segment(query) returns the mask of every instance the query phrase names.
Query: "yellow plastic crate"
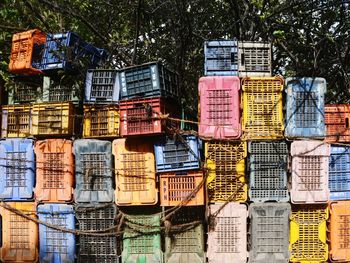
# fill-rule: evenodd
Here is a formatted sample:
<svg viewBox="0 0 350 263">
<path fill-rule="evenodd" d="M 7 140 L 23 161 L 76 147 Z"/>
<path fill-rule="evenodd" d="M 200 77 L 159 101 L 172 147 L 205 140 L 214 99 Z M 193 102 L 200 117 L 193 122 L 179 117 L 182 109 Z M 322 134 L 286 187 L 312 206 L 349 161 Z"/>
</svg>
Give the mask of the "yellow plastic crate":
<svg viewBox="0 0 350 263">
<path fill-rule="evenodd" d="M 10 138 L 27 137 L 31 135 L 31 124 L 32 126 L 31 118 L 31 105 L 7 105 L 2 107 L 2 120 L 1 137 L 5 138 L 6 137 Z"/>
<path fill-rule="evenodd" d="M 115 157 L 115 177 L 116 183 L 115 198 L 117 205 L 123 206 L 146 205 L 155 205 L 158 201 L 158 195 L 156 187 L 155 159 L 153 145 L 152 141 L 133 139 L 134 140 L 122 138 L 114 140 L 112 152 Z"/>
<path fill-rule="evenodd" d="M 224 202 L 231 198 L 231 201 L 243 202 L 247 200 L 247 183 L 245 177 L 245 159 L 247 155 L 247 146 L 246 142 L 224 142 L 213 141 L 205 143 L 205 149 L 206 167 L 208 171 L 207 184 L 208 199 L 210 203 L 217 202 Z"/>
<path fill-rule="evenodd" d="M 292 206 L 291 220 L 290 225 L 290 245 L 289 249 L 291 253 L 290 256 L 290 262 L 308 263 L 315 262 L 323 262 L 328 260 L 328 247 L 326 239 L 326 223 L 329 215 L 327 204 L 321 205 L 296 205 Z"/>
<path fill-rule="evenodd" d="M 244 133 L 242 139 L 246 140 L 263 139 L 274 139 L 283 138 L 284 125 L 283 116 L 283 104 L 282 94 L 284 82 L 282 78 L 278 77 L 248 77 L 242 79 L 242 86 L 243 94 L 242 99 L 243 115 L 242 128 Z"/>
<path fill-rule="evenodd" d="M 32 135 L 37 136 L 48 135 L 52 136 L 73 135 L 74 117 L 74 105 L 70 102 L 64 102 L 60 103 L 43 103 L 33 104 L 32 111 Z"/>
<path fill-rule="evenodd" d="M 119 113 L 119 105 L 84 105 L 84 125 L 83 136 L 86 138 L 111 137 L 119 137 L 119 120 L 120 122 Z"/>
</svg>

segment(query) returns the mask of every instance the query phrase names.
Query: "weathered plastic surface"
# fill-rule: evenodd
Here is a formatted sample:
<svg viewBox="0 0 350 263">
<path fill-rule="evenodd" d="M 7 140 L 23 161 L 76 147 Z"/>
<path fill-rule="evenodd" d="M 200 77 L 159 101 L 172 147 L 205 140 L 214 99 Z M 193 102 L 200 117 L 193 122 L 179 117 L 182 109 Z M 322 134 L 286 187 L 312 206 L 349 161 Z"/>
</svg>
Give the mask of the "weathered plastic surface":
<svg viewBox="0 0 350 263">
<path fill-rule="evenodd" d="M 242 263 L 246 263 L 248 255 L 247 248 L 247 205 L 235 203 L 234 202 L 230 202 L 218 212 L 222 205 L 223 204 L 211 204 L 209 207 L 211 215 L 217 215 L 212 225 L 209 225 L 207 244 L 208 243 L 207 253 L 208 261 L 211 263 L 224 263 L 229 262 Z"/>
<path fill-rule="evenodd" d="M 249 208 L 250 224 L 250 244 L 251 246 L 249 256 L 249 262 L 260 263 L 288 263 L 290 255 L 289 250 L 289 218 L 291 210 L 290 204 L 284 203 L 279 204 L 275 203 L 266 203 L 262 204 L 251 204 Z"/>
<path fill-rule="evenodd" d="M 204 68 L 204 76 L 212 76 L 214 75 L 219 76 L 238 76 L 238 49 L 236 40 L 211 40 L 204 42 L 204 53 L 205 57 Z"/>
<path fill-rule="evenodd" d="M 11 201 L 18 201 L 31 200 L 33 197 L 33 191 L 35 180 L 35 162 L 34 149 L 33 145 L 34 143 L 32 139 L 22 139 L 19 138 L 15 139 L 10 139 L 0 140 L 0 173 L 2 176 L 2 180 L 0 180 L 0 199 Z"/>
<path fill-rule="evenodd" d="M 350 200 L 350 147 L 344 146 L 331 145 L 331 153 L 329 161 L 329 177 L 330 199 L 333 200 Z"/>
<path fill-rule="evenodd" d="M 79 236 L 77 262 L 80 263 L 99 263 L 103 262 L 108 263 L 119 263 L 119 257 L 118 252 L 119 242 L 117 236 L 92 236 L 83 235 Z M 108 205 L 105 204 L 101 205 L 78 205 L 75 207 L 75 211 L 78 224 L 78 229 L 84 231 L 91 231 L 111 228 L 116 225 L 115 219 L 117 215 L 117 209 L 115 205 L 111 203 Z"/>
<path fill-rule="evenodd" d="M 338 202 L 331 202 L 329 206 L 330 212 L 330 219 L 328 231 L 329 243 L 330 246 L 329 257 L 332 262 L 350 262 L 350 244 L 349 240 L 350 232 L 350 201 L 340 201 Z"/>
<path fill-rule="evenodd" d="M 240 82 L 239 78 L 234 76 L 214 76 L 210 77 L 203 77 L 199 79 L 198 89 L 199 95 L 199 111 L 200 115 L 199 136 L 208 139 L 238 139 L 241 135 L 242 131 L 240 121 L 240 100 L 239 98 Z"/>
<path fill-rule="evenodd" d="M 329 185 L 328 181 L 329 167 L 330 145 L 321 141 L 294 141 L 291 145 L 292 167 L 292 178 L 291 199 L 292 203 L 326 203 L 329 199 Z"/>
<path fill-rule="evenodd" d="M 9 85 L 8 92 L 8 105 L 21 104 L 33 103 L 37 103 L 42 101 L 43 93 L 43 83 L 42 76 L 16 76 L 10 77 L 7 83 L 8 87 Z"/>
<path fill-rule="evenodd" d="M 153 263 L 164 263 L 161 247 L 160 220 L 160 215 L 149 216 L 141 215 L 127 215 L 125 218 L 126 227 L 124 230 L 123 240 L 122 263 L 132 263 L 136 262 Z M 152 226 L 151 228 L 143 227 L 141 225 Z M 136 225 L 137 231 L 133 230 Z"/>
<path fill-rule="evenodd" d="M 82 139 L 78 140 L 75 140 L 73 146 L 73 150 L 75 157 L 75 171 L 76 187 L 74 193 L 74 200 L 78 203 L 89 203 L 110 202 L 114 201 L 114 197 L 112 183 L 112 144 L 108 141 L 89 139 Z"/>
<path fill-rule="evenodd" d="M 229 199 L 232 201 L 241 202 L 245 202 L 247 199 L 247 184 L 245 176 L 245 159 L 247 155 L 247 147 L 246 142 L 228 142 L 213 141 L 205 143 L 205 150 L 206 166 L 208 170 L 207 183 L 208 200 L 210 203 L 225 202 Z"/>
<path fill-rule="evenodd" d="M 70 202 L 73 198 L 74 176 L 74 164 L 73 147 L 72 149 L 73 141 L 62 139 L 48 139 L 46 140 L 36 141 L 35 145 L 36 163 L 36 175 L 35 198 L 37 202 Z"/>
<path fill-rule="evenodd" d="M 350 117 L 350 105 L 344 104 L 329 104 L 325 106 L 325 114 L 326 136 L 325 140 L 328 142 L 350 142 L 350 121 L 349 123 Z"/>
<path fill-rule="evenodd" d="M 290 243 L 289 247 L 290 253 L 290 262 L 307 263 L 315 262 L 316 263 L 328 261 L 328 247 L 326 239 L 326 222 L 328 218 L 328 209 L 326 204 L 319 205 L 293 205 L 292 208 L 290 227 Z"/>
<path fill-rule="evenodd" d="M 47 76 L 43 76 L 43 87 L 42 102 L 65 102 L 69 101 L 76 105 L 80 104 L 82 101 L 82 96 L 83 88 L 81 87 L 79 79 L 72 80 L 68 78 L 59 79 L 51 78 Z"/>
<path fill-rule="evenodd" d="M 283 138 L 284 123 L 283 118 L 283 106 L 282 93 L 284 80 L 280 77 L 247 77 L 242 79 L 242 88 L 243 92 L 242 99 L 243 116 L 242 123 L 242 128 L 244 132 L 242 138 L 246 140 L 265 139 L 276 139 Z"/>
<path fill-rule="evenodd" d="M 35 136 L 66 136 L 73 135 L 74 131 L 74 105 L 70 102 L 56 102 L 51 103 L 46 103 L 34 104 L 32 107 L 32 129 L 31 134 Z"/>
<path fill-rule="evenodd" d="M 143 98 L 160 96 L 170 98 L 179 99 L 179 86 L 178 75 L 168 69 L 159 62 L 152 62 L 141 65 L 128 67 L 123 69 L 119 71 L 119 77 L 120 93 L 121 99 L 129 99 L 137 97 Z"/>
<path fill-rule="evenodd" d="M 9 138 L 27 137 L 31 135 L 32 125 L 32 111 L 31 106 L 27 104 L 28 105 L 5 105 L 1 107 L 2 111 L 2 116 L 1 137 L 4 138 L 8 137 Z"/>
<path fill-rule="evenodd" d="M 74 263 L 76 250 L 75 252 L 76 245 L 74 234 L 58 231 L 40 224 L 39 227 L 39 238 L 40 242 L 39 255 L 41 263 Z M 39 220 L 52 224 L 59 227 L 75 230 L 75 222 L 73 205 L 61 204 L 44 204 L 38 205 L 37 209 Z"/>
<path fill-rule="evenodd" d="M 272 47 L 271 43 L 262 42 L 240 41 L 238 43 L 238 73 L 239 77 L 270 77 L 272 74 Z"/>
<path fill-rule="evenodd" d="M 19 215 L 15 214 L 0 206 L 0 211 L 2 227 L 2 245 L 0 250 L 2 262 L 11 262 L 34 263 L 38 262 L 38 225 L 34 222 L 24 218 Z M 36 219 L 36 204 L 31 202 L 13 202 L 7 204 L 16 209 L 21 211 L 25 214 Z"/>
<path fill-rule="evenodd" d="M 113 154 L 115 158 L 115 179 L 116 183 L 115 198 L 117 205 L 127 206 L 136 205 L 153 205 L 157 203 L 158 199 L 158 195 L 156 187 L 155 160 L 154 159 L 153 146 L 152 141 L 117 139 L 113 141 Z"/>
<path fill-rule="evenodd" d="M 206 256 L 204 250 L 204 233 L 203 224 L 204 210 L 200 207 L 184 207 L 179 210 L 169 220 L 172 226 L 184 224 L 190 224 L 196 221 L 199 223 L 194 226 L 184 227 L 179 230 L 170 228 L 169 232 L 165 234 L 165 261 L 168 263 L 188 263 L 186 262 L 201 263 L 206 262 Z"/>
<path fill-rule="evenodd" d="M 20 74 L 33 75 L 43 73 L 37 68 L 41 61 L 42 53 L 46 40 L 46 34 L 37 29 L 33 29 L 25 32 L 21 32 L 13 35 L 12 40 L 12 44 L 10 61 L 9 66 L 9 71 L 13 73 Z"/>
<path fill-rule="evenodd" d="M 248 143 L 249 161 L 249 173 L 250 177 L 249 186 L 249 196 L 251 201 L 256 202 L 276 201 L 283 202 L 288 202 L 289 198 L 287 182 L 288 162 L 288 149 L 287 145 L 284 141 L 266 142 L 259 142 L 255 141 Z"/>
<path fill-rule="evenodd" d="M 84 120 L 83 124 L 84 128 L 83 133 L 84 138 L 98 138 L 115 137 L 119 137 L 119 128 L 120 124 L 119 107 L 118 105 L 99 105 L 95 104 L 93 105 L 84 105 Z"/>
<path fill-rule="evenodd" d="M 180 172 L 173 172 L 163 173 L 159 174 L 160 188 L 160 206 L 176 206 L 181 204 L 185 206 L 197 206 L 205 204 L 204 195 L 204 182 L 203 171 L 184 171 Z M 190 194 L 191 198 L 189 199 Z"/>
<path fill-rule="evenodd" d="M 166 137 L 161 139 L 155 143 L 154 148 L 155 155 L 156 161 L 156 166 L 157 172 L 161 172 L 178 171 L 199 169 L 200 165 L 199 143 L 197 137 L 192 135 L 187 136 L 183 136 L 174 140 L 174 138 Z"/>
<path fill-rule="evenodd" d="M 85 102 L 90 103 L 115 103 L 119 101 L 120 93 L 119 78 L 117 70 L 95 69 L 93 70 L 89 70 L 87 71 L 85 87 Z"/>
<path fill-rule="evenodd" d="M 326 135 L 325 118 L 324 120 L 325 113 L 324 108 L 326 88 L 326 80 L 323 78 L 286 78 L 286 90 L 287 94 L 286 103 L 286 122 L 285 137 L 292 139 L 295 138 L 324 138 Z"/>
</svg>

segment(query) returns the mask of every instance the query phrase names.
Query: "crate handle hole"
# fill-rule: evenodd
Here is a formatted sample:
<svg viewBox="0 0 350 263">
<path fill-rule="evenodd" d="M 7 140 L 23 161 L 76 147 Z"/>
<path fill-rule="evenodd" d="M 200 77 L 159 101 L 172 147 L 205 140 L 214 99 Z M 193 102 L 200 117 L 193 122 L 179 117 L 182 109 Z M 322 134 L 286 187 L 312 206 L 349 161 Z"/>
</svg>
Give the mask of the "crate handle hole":
<svg viewBox="0 0 350 263">
<path fill-rule="evenodd" d="M 245 61 L 245 57 L 243 52 L 241 55 L 241 65 L 243 65 L 244 67 Z"/>
<path fill-rule="evenodd" d="M 345 124 L 347 129 L 349 129 L 349 118 L 345 118 Z"/>
</svg>

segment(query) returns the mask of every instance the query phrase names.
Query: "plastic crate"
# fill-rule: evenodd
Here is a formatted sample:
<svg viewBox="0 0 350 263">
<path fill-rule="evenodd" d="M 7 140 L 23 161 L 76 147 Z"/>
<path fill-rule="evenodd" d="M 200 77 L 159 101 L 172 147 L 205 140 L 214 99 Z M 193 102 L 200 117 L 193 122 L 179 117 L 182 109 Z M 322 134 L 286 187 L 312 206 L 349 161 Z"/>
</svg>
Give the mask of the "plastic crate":
<svg viewBox="0 0 350 263">
<path fill-rule="evenodd" d="M 350 147 L 331 145 L 331 153 L 329 161 L 329 177 L 330 199 L 333 200 L 350 200 Z"/>
<path fill-rule="evenodd" d="M 34 104 L 32 107 L 32 130 L 31 134 L 35 136 L 72 136 L 74 132 L 74 105 L 70 102 L 63 102 L 61 103 L 46 103 Z"/>
<path fill-rule="evenodd" d="M 326 204 L 324 205 L 296 205 L 292 206 L 290 229 L 290 243 L 289 247 L 290 253 L 290 262 L 306 263 L 315 262 L 325 262 L 328 258 L 328 246 L 326 240 L 326 222 L 328 218 L 328 209 Z"/>
<path fill-rule="evenodd" d="M 85 103 L 116 103 L 119 101 L 120 93 L 119 79 L 118 75 L 119 73 L 115 70 L 93 69 L 95 70 L 88 70 L 86 77 L 85 90 Z"/>
<path fill-rule="evenodd" d="M 125 220 L 126 226 L 124 230 L 123 240 L 122 263 L 141 262 L 152 262 L 163 263 L 163 254 L 161 248 L 160 221 L 160 216 L 158 215 L 149 216 L 143 215 L 126 215 Z"/>
<path fill-rule="evenodd" d="M 238 75 L 241 77 L 270 77 L 272 74 L 272 50 L 271 43 L 260 42 L 238 41 Z"/>
<path fill-rule="evenodd" d="M 40 64 L 42 53 L 46 40 L 46 34 L 37 29 L 33 29 L 25 32 L 21 32 L 13 35 L 12 39 L 11 58 L 10 56 L 9 71 L 18 74 L 22 74 L 33 75 L 43 73 L 37 69 L 38 65 Z"/>
<path fill-rule="evenodd" d="M 245 176 L 245 159 L 247 155 L 247 147 L 245 142 L 226 142 L 213 141 L 205 143 L 205 149 L 206 167 L 208 171 L 207 182 L 208 201 L 211 203 L 215 202 L 225 202 L 228 200 L 238 202 L 245 202 L 247 199 L 247 184 Z"/>
<path fill-rule="evenodd" d="M 38 78 L 34 78 L 34 76 L 17 76 L 10 79 L 7 84 L 8 86 L 7 90 L 8 90 L 8 105 L 19 104 L 35 103 L 43 101 L 42 100 L 43 88 L 43 84 L 42 77 Z"/>
<path fill-rule="evenodd" d="M 75 175 L 76 187 L 74 193 L 75 202 L 80 203 L 85 203 L 114 202 L 113 194 L 112 165 L 112 142 L 89 139 L 81 139 L 79 140 L 75 140 L 73 144 L 73 152 L 75 156 Z"/>
<path fill-rule="evenodd" d="M 283 102 L 282 97 L 283 83 L 283 79 L 279 77 L 275 77 L 267 78 L 269 77 L 261 78 L 256 77 L 254 78 L 244 78 L 242 81 L 242 86 L 243 94 L 242 101 L 243 113 L 242 128 L 244 132 L 243 138 L 247 140 L 262 139 L 276 139 L 284 137 L 283 130 L 284 130 L 283 113 Z"/>
<path fill-rule="evenodd" d="M 115 170 L 116 176 L 115 180 L 117 185 L 115 193 L 115 198 L 117 205 L 123 206 L 146 205 L 153 205 L 157 203 L 158 199 L 158 195 L 156 185 L 155 163 L 152 142 L 148 142 L 143 140 L 135 140 L 117 139 L 113 141 L 113 154 L 115 158 Z"/>
<path fill-rule="evenodd" d="M 167 137 L 155 143 L 154 148 L 155 155 L 156 161 L 156 166 L 157 172 L 161 172 L 178 171 L 188 170 L 199 169 L 200 165 L 200 161 L 199 144 L 197 136 L 184 136 L 180 138 L 173 138 Z"/>
<path fill-rule="evenodd" d="M 326 144 L 321 141 L 294 141 L 291 145 L 292 167 L 292 178 L 291 199 L 292 203 L 326 203 L 329 199 L 329 191 L 328 176 L 330 149 L 330 145 Z"/>
<path fill-rule="evenodd" d="M 80 62 L 84 61 L 88 62 L 90 67 L 96 66 L 101 64 L 103 59 L 106 54 L 104 50 L 98 49 L 91 45 L 86 43 L 76 34 L 72 32 L 67 32 L 65 33 L 48 34 L 46 40 L 44 51 L 40 66 L 40 69 L 47 72 L 61 70 L 74 71 L 78 69 L 80 65 Z"/>
<path fill-rule="evenodd" d="M 83 123 L 84 127 L 83 132 L 83 136 L 86 138 L 96 138 L 103 137 L 101 138 L 112 137 L 119 137 L 119 122 L 120 118 L 119 113 L 119 105 L 94 105 L 84 105 L 84 119 Z"/>
<path fill-rule="evenodd" d="M 119 80 L 121 91 L 121 99 L 129 99 L 137 97 L 145 98 L 150 97 L 155 97 L 159 96 L 177 99 L 179 98 L 179 86 L 178 75 L 168 69 L 159 62 L 152 62 L 141 65 L 125 68 L 120 71 L 119 76 Z"/>
<path fill-rule="evenodd" d="M 80 104 L 82 101 L 82 89 L 78 80 L 73 80 L 64 78 L 59 80 L 51 78 L 45 76 L 43 79 L 43 91 L 42 98 L 43 102 L 65 102 L 69 101 L 76 105 Z"/>
<path fill-rule="evenodd" d="M 290 253 L 289 252 L 289 218 L 291 210 L 290 204 L 284 203 L 285 204 L 267 203 L 262 204 L 251 204 L 249 208 L 250 224 L 250 245 L 249 262 L 259 263 L 272 262 L 289 262 Z"/>
<path fill-rule="evenodd" d="M 213 204 L 209 206 L 211 215 L 217 214 L 212 226 L 211 224 L 212 229 L 209 228 L 208 237 L 208 246 L 207 253 L 208 261 L 212 263 L 234 262 L 237 263 L 246 263 L 248 254 L 247 249 L 247 205 L 230 202 L 219 211 L 223 204 Z"/>
<path fill-rule="evenodd" d="M 305 137 L 310 138 L 323 138 L 326 136 L 324 104 L 326 88 L 326 80 L 322 78 L 286 78 L 286 90 L 287 94 L 286 103 L 286 123 L 285 136 L 288 138 L 301 138 Z"/>
<path fill-rule="evenodd" d="M 198 132 L 198 118 L 197 113 L 195 113 L 192 111 L 182 108 L 181 120 L 185 120 L 180 122 L 180 129 L 183 131 L 194 131 Z"/>
<path fill-rule="evenodd" d="M 40 262 L 45 263 L 59 263 L 63 262 L 68 263 L 75 263 L 75 238 L 74 234 L 58 231 L 40 224 L 39 229 L 40 251 L 39 249 Z M 39 220 L 52 224 L 59 227 L 75 230 L 75 223 L 74 210 L 72 205 L 62 204 L 45 204 L 37 206 L 37 210 Z"/>
<path fill-rule="evenodd" d="M 186 172 L 161 173 L 159 176 L 160 184 L 160 206 L 176 206 L 180 204 L 192 194 L 192 196 L 188 201 L 182 205 L 189 206 L 196 206 L 205 204 L 204 200 L 203 173 L 202 171 L 188 171 Z M 202 185 L 196 193 L 193 191 L 198 188 L 202 183 Z"/>
<path fill-rule="evenodd" d="M 120 103 L 120 117 L 121 121 L 120 130 L 120 136 L 147 135 L 152 135 L 161 134 L 165 132 L 167 126 L 174 126 L 175 128 L 179 128 L 179 123 L 166 120 L 161 116 L 169 114 L 169 117 L 179 117 L 176 112 L 180 112 L 179 111 L 175 102 L 161 98 L 152 98 L 148 99 L 137 99 L 122 101 Z"/>
<path fill-rule="evenodd" d="M 33 190 L 35 182 L 35 161 L 33 144 L 33 140 L 29 139 L 21 139 L 12 139 L 0 140 L 0 174 L 2 175 L 2 179 L 0 182 L 0 199 L 11 201 L 18 201 L 31 200 L 33 197 Z"/>
<path fill-rule="evenodd" d="M 108 263 L 115 263 L 119 262 L 118 247 L 119 249 L 119 241 L 117 236 L 95 236 L 79 235 L 78 248 L 77 263 L 99 263 L 103 262 Z M 115 226 L 115 219 L 117 215 L 117 207 L 113 204 L 100 206 L 92 205 L 77 205 L 75 211 L 79 230 L 84 231 L 93 231 L 110 228 Z"/>
<path fill-rule="evenodd" d="M 32 125 L 32 111 L 30 105 L 3 105 L 2 108 L 2 124 L 1 137 L 3 138 L 7 137 L 10 138 L 23 137 L 27 137 L 31 135 Z"/>
<path fill-rule="evenodd" d="M 325 140 L 328 142 L 350 142 L 350 105 L 344 104 L 329 104 L 325 106 L 325 114 L 326 136 Z"/>
<path fill-rule="evenodd" d="M 214 75 L 219 76 L 238 76 L 238 44 L 236 40 L 211 40 L 204 42 L 204 53 L 205 57 L 204 68 L 204 76 L 212 76 Z"/>
<path fill-rule="evenodd" d="M 249 173 L 250 177 L 249 188 L 249 193 L 250 201 L 257 202 L 274 201 L 285 202 L 289 201 L 287 174 L 288 170 L 288 148 L 286 142 L 282 141 L 277 141 L 273 142 L 248 142 L 249 162 Z"/>
<path fill-rule="evenodd" d="M 35 145 L 36 163 L 36 177 L 35 198 L 37 202 L 70 202 L 73 197 L 74 175 L 74 159 L 72 145 L 72 141 L 63 139 L 46 139 L 48 140 L 36 141 Z"/>
<path fill-rule="evenodd" d="M 330 212 L 330 218 L 328 231 L 329 243 L 329 259 L 333 262 L 350 262 L 350 244 L 349 240 L 350 234 L 350 211 L 349 209 L 350 205 L 350 201 L 340 201 L 338 202 L 331 202 L 329 206 Z"/>
<path fill-rule="evenodd" d="M 240 112 L 240 105 L 239 96 L 240 82 L 238 77 L 232 76 L 228 76 L 224 77 L 203 77 L 199 79 L 198 92 L 199 90 L 199 113 L 200 117 L 199 128 L 199 136 L 209 139 L 238 139 L 241 135 Z"/>
<path fill-rule="evenodd" d="M 2 262 L 15 262 L 36 263 L 38 260 L 38 225 L 34 222 L 27 219 L 19 215 L 15 214 L 0 206 L 2 237 L 2 245 L 0 251 Z M 36 219 L 36 204 L 29 202 L 12 202 L 14 203 L 6 203 L 16 209 L 21 211 L 25 214 Z"/>
<path fill-rule="evenodd" d="M 175 213 L 170 219 L 168 223 L 172 226 L 169 231 L 165 233 L 165 260 L 167 263 L 190 262 L 197 263 L 206 262 L 206 255 L 204 251 L 204 225 L 203 227 L 204 210 L 200 207 L 183 207 Z M 191 226 L 183 226 L 179 228 L 175 225 L 190 224 L 195 221 L 200 221 L 200 223 L 196 225 Z"/>
</svg>

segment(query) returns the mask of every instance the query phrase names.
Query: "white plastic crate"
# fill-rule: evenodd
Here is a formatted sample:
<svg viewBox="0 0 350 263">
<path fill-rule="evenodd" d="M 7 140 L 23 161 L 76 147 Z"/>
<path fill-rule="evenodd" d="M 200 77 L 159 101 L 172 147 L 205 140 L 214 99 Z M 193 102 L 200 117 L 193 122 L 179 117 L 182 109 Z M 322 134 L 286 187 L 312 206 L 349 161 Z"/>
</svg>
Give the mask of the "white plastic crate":
<svg viewBox="0 0 350 263">
<path fill-rule="evenodd" d="M 321 141 L 294 141 L 291 145 L 292 167 L 292 178 L 291 199 L 292 203 L 326 203 L 329 199 L 328 174 L 328 167 L 330 152 L 330 145 Z"/>
</svg>

